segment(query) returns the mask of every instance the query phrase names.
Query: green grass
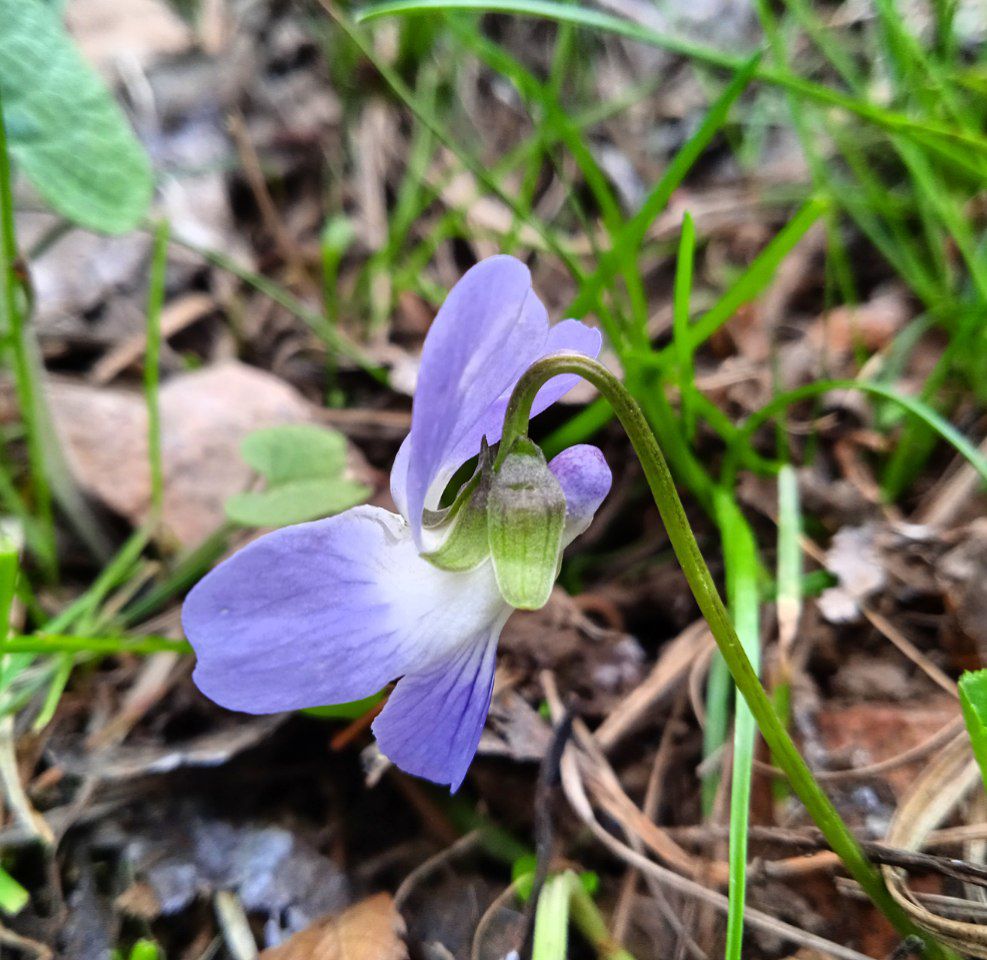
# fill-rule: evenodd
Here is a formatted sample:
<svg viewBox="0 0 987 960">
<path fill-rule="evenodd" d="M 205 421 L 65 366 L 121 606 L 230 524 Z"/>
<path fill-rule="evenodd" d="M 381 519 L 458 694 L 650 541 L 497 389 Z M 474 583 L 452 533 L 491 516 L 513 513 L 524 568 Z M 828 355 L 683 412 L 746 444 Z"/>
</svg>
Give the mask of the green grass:
<svg viewBox="0 0 987 960">
<path fill-rule="evenodd" d="M 742 955 L 743 917 L 746 895 L 748 832 L 756 733 L 755 720 L 747 704 L 738 696 L 735 706 L 733 756 L 731 776 L 729 849 L 728 853 L 730 906 L 727 922 L 725 957 L 729 960 L 740 960 Z M 724 554 L 728 605 L 738 637 L 755 671 L 760 669 L 760 607 L 758 585 L 759 568 L 756 543 L 751 529 L 729 491 L 721 490 L 717 501 L 719 525 Z"/>
<path fill-rule="evenodd" d="M 778 531 L 776 543 L 776 604 L 778 627 L 778 646 L 774 676 L 771 686 L 777 712 L 787 725 L 791 720 L 792 647 L 795 641 L 802 610 L 805 583 L 801 539 L 803 525 L 796 470 L 789 464 L 785 464 L 778 472 Z M 786 784 L 775 780 L 773 787 L 776 797 L 780 799 L 787 794 Z"/>
<path fill-rule="evenodd" d="M 164 483 L 159 396 L 161 334 L 161 315 L 164 302 L 170 227 L 167 221 L 161 221 L 154 233 L 154 237 L 147 310 L 147 335 L 144 362 L 144 388 L 148 425 L 148 449 L 151 483 L 151 506 L 154 519 L 161 520 L 164 503 Z"/>
<path fill-rule="evenodd" d="M 36 375 L 33 367 L 26 325 L 23 273 L 18 264 L 18 251 L 15 234 L 11 173 L 2 100 L 0 100 L 0 332 L 5 359 L 11 364 L 25 436 L 30 474 L 31 507 L 27 507 L 18 494 L 11 498 L 17 505 L 17 512 L 27 521 L 26 528 L 39 565 L 50 580 L 57 576 L 55 529 L 51 487 L 46 466 Z"/>
</svg>

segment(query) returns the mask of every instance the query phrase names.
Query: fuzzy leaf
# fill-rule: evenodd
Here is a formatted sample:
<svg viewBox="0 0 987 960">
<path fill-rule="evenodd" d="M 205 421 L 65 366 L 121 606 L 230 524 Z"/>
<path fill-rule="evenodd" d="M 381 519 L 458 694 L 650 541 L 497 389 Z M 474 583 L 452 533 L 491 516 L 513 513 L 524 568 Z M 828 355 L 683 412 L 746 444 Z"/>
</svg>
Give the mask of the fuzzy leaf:
<svg viewBox="0 0 987 960">
<path fill-rule="evenodd" d="M 37 0 L 0 0 L 0 91 L 10 142 L 10 153 L 21 170 L 56 211 L 80 225 L 108 233 L 121 233 L 134 227 L 146 213 L 154 185 L 149 160 L 115 100 L 97 74 L 83 60 L 51 5 Z"/>
<path fill-rule="evenodd" d="M 345 469 L 347 443 L 344 436 L 338 432 L 307 424 L 293 424 L 261 429 L 253 432 L 244 439 L 241 445 L 241 453 L 247 463 L 273 485 L 294 481 L 337 477 Z"/>
<path fill-rule="evenodd" d="M 258 492 L 247 492 L 235 495 L 226 501 L 226 514 L 232 521 L 248 527 L 279 527 L 337 514 L 366 500 L 371 491 L 366 485 L 337 476 L 289 481 Z"/>
</svg>

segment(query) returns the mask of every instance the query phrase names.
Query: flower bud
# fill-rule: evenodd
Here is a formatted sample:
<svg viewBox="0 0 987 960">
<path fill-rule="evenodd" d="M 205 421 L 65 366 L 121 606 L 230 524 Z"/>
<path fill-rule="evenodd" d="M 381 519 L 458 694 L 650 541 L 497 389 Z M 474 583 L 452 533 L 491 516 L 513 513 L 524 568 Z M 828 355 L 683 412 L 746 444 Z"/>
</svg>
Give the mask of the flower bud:
<svg viewBox="0 0 987 960">
<path fill-rule="evenodd" d="M 558 481 L 549 469 L 541 450 L 525 436 L 517 440 L 493 477 L 487 502 L 487 525 L 490 550 L 498 586 L 505 600 L 517 609 L 540 609 L 547 601 L 559 569 L 565 518 L 565 497 Z"/>
</svg>

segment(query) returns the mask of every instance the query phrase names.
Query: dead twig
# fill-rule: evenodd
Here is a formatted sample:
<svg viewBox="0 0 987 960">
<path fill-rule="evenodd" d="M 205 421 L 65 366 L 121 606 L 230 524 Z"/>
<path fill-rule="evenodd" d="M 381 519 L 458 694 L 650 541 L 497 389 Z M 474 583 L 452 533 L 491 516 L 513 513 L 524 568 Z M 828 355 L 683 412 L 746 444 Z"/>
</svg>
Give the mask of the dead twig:
<svg viewBox="0 0 987 960">
<path fill-rule="evenodd" d="M 605 752 L 610 752 L 629 735 L 637 730 L 647 717 L 652 716 L 656 706 L 672 694 L 697 660 L 713 645 L 705 621 L 696 621 L 665 646 L 660 657 L 645 680 L 627 696 L 597 729 L 595 733 L 596 741 Z"/>
<path fill-rule="evenodd" d="M 949 743 L 964 727 L 963 717 L 957 717 L 920 743 L 892 757 L 859 767 L 842 770 L 815 771 L 814 776 L 821 782 L 835 782 L 853 779 L 865 779 L 920 760 Z M 760 773 L 780 778 L 786 776 L 782 770 L 763 761 L 755 760 L 755 767 Z"/>
<path fill-rule="evenodd" d="M 483 835 L 482 829 L 478 829 L 466 834 L 450 846 L 432 856 L 410 872 L 402 882 L 395 893 L 394 900 L 395 907 L 400 911 L 404 903 L 410 896 L 419 883 L 440 867 L 476 848 Z"/>
<path fill-rule="evenodd" d="M 710 904 L 725 914 L 730 909 L 727 897 L 654 862 L 636 851 L 606 830 L 597 820 L 583 784 L 580 768 L 580 752 L 571 743 L 562 757 L 561 767 L 563 790 L 574 811 L 598 840 L 618 858 L 654 876 L 660 883 L 676 891 Z M 751 926 L 842 960 L 870 960 L 866 955 L 784 922 L 748 906 L 745 910 L 745 920 Z M 542 675 L 547 700 L 554 717 L 561 716 L 562 708 L 553 676 L 546 670 Z"/>
</svg>

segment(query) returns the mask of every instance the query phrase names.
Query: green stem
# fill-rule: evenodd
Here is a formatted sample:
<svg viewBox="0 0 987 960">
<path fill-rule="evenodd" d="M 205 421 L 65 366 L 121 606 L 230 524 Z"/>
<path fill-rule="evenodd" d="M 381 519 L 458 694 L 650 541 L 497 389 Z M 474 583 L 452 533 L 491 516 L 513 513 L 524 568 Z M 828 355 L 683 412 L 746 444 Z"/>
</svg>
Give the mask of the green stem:
<svg viewBox="0 0 987 960">
<path fill-rule="evenodd" d="M 164 302 L 170 230 L 169 222 L 162 219 L 155 231 L 147 310 L 147 333 L 144 370 L 144 385 L 148 424 L 148 450 L 151 481 L 151 502 L 153 517 L 159 522 L 163 514 L 164 496 L 164 482 L 161 437 L 161 421 L 159 399 L 160 357 L 162 339 L 161 318 Z"/>
<path fill-rule="evenodd" d="M 674 551 L 736 685 L 746 701 L 770 750 L 796 793 L 853 878 L 902 935 L 922 937 L 929 957 L 944 958 L 941 947 L 915 926 L 887 890 L 877 869 L 869 860 L 808 767 L 777 714 L 740 641 L 696 541 L 664 457 L 637 402 L 618 379 L 596 361 L 581 355 L 561 353 L 538 360 L 518 381 L 507 408 L 497 467 L 517 437 L 526 435 L 532 403 L 540 387 L 557 375 L 574 374 L 588 381 L 609 401 L 629 438 L 640 461 Z"/>
<path fill-rule="evenodd" d="M 573 922 L 583 935 L 594 947 L 600 960 L 635 960 L 631 954 L 613 941 L 604 919 L 589 893 L 585 890 L 578 876 L 571 871 L 567 872 L 570 895 L 570 908 Z"/>
<path fill-rule="evenodd" d="M 21 307 L 17 272 L 18 256 L 16 243 L 10 167 L 2 100 L 0 100 L 0 334 L 6 341 L 11 355 L 18 403 L 24 423 L 35 502 L 41 535 L 36 542 L 43 552 L 38 558 L 47 576 L 54 578 L 56 571 L 56 542 L 51 490 L 48 483 L 43 439 L 40 427 L 33 366 L 28 345 L 24 314 Z"/>
<path fill-rule="evenodd" d="M 19 569 L 19 551 L 15 536 L 0 524 L 0 648 L 7 636 L 10 628 L 11 612 L 16 593 Z"/>
<path fill-rule="evenodd" d="M 28 636 L 13 636 L 3 644 L 3 653 L 33 653 L 40 654 L 57 653 L 104 654 L 108 655 L 129 653 L 145 655 L 163 652 L 190 653 L 192 648 L 187 642 L 156 636 L 148 636 L 135 640 L 128 640 L 124 638 L 99 638 L 54 634 L 35 634 Z"/>
<path fill-rule="evenodd" d="M 568 870 L 547 879 L 538 902 L 531 957 L 535 960 L 564 960 L 568 955 L 568 928 L 570 919 L 593 948 L 599 960 L 634 960 L 633 956 L 613 940 L 602 915 L 574 871 Z"/>
</svg>

